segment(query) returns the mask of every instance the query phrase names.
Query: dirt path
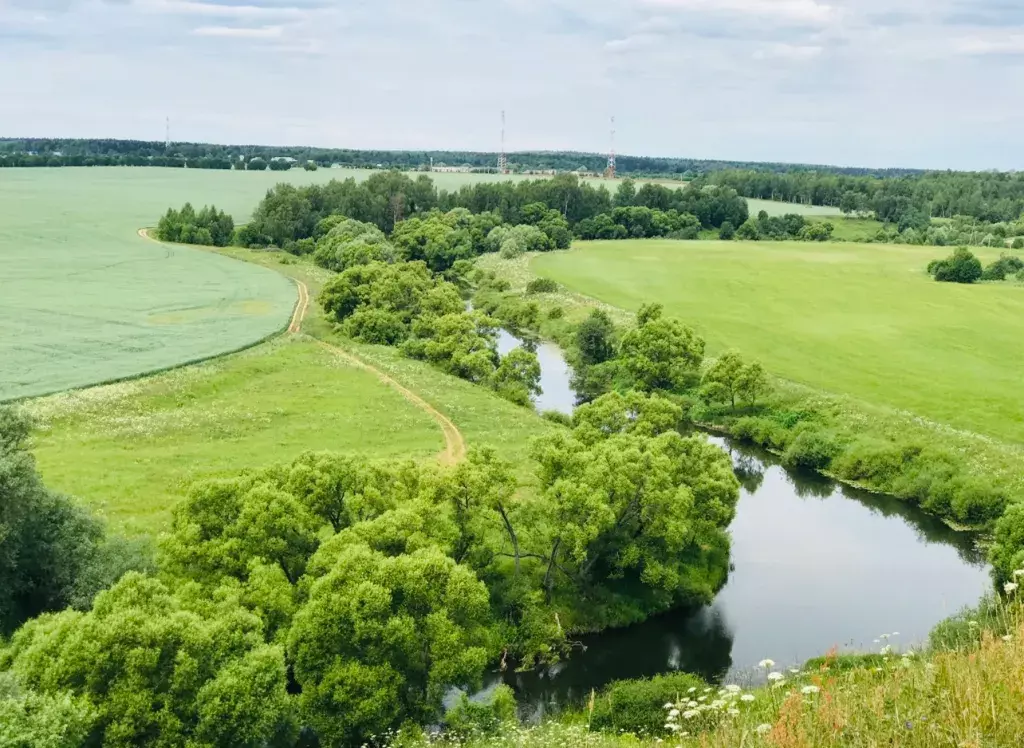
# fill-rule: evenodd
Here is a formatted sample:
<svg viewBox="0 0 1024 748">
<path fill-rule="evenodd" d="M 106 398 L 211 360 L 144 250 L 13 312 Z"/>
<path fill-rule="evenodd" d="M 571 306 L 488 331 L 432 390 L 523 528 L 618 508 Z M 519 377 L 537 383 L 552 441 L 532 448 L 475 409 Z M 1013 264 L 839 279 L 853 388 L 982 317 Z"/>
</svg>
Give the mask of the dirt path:
<svg viewBox="0 0 1024 748">
<path fill-rule="evenodd" d="M 464 459 L 466 454 L 465 441 L 461 433 L 451 420 L 414 392 L 401 384 L 384 372 L 364 361 L 351 352 L 332 344 L 318 340 L 319 345 L 353 366 L 367 371 L 377 377 L 381 382 L 394 389 L 415 406 L 426 412 L 441 428 L 445 441 L 445 449 L 439 457 L 442 464 L 453 465 Z M 307 285 L 296 279 L 299 291 L 299 299 L 288 332 L 295 334 L 301 333 L 301 324 L 305 317 L 310 301 Z"/>
<path fill-rule="evenodd" d="M 445 449 L 439 456 L 440 462 L 445 465 L 454 465 L 466 457 L 466 444 L 462 434 L 450 419 L 417 394 L 404 386 L 384 372 L 362 360 L 353 353 L 333 344 L 318 339 L 320 345 L 348 363 L 372 374 L 385 384 L 394 389 L 415 406 L 426 412 L 441 428 L 445 441 Z M 294 279 L 298 289 L 298 299 L 288 329 L 289 334 L 301 334 L 301 328 L 310 304 L 310 298 L 307 285 L 298 279 Z M 163 243 L 150 235 L 146 228 L 142 228 L 137 231 L 140 238 L 159 243 Z"/>
</svg>

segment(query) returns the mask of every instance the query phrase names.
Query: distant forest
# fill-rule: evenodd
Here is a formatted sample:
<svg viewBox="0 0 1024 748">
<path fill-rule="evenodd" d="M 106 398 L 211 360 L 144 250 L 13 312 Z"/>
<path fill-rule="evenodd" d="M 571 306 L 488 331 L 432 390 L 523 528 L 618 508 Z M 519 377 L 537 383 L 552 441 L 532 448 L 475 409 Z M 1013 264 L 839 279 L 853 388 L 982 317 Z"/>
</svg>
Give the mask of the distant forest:
<svg viewBox="0 0 1024 748">
<path fill-rule="evenodd" d="M 0 138 L 0 166 L 138 166 L 147 165 L 177 167 L 231 169 L 255 159 L 270 163 L 273 158 L 291 158 L 300 163 L 313 162 L 322 168 L 335 164 L 347 167 L 411 170 L 427 170 L 430 164 L 469 168 L 475 171 L 496 172 L 499 153 L 494 152 L 354 150 L 288 146 L 224 145 L 193 143 L 171 143 L 169 148 L 162 142 L 98 139 L 22 139 Z M 721 170 L 738 169 L 769 173 L 817 172 L 837 175 L 890 177 L 920 174 L 916 169 L 880 169 L 773 163 L 760 163 L 618 155 L 617 172 L 623 175 L 687 179 Z M 596 153 L 527 151 L 508 154 L 511 171 L 575 171 L 604 172 L 608 155 Z"/>
</svg>

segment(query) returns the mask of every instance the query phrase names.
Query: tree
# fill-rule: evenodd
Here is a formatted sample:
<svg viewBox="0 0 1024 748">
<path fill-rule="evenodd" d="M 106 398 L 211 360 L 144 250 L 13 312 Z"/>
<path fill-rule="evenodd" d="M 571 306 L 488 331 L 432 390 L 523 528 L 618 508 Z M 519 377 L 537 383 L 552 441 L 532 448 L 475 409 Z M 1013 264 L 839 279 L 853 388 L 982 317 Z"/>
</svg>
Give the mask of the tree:
<svg viewBox="0 0 1024 748">
<path fill-rule="evenodd" d="M 721 356 L 705 371 L 701 381 L 703 395 L 710 400 L 724 400 L 730 402 L 732 409 L 735 410 L 740 378 L 744 367 L 744 363 L 738 353 L 730 351 Z"/>
<path fill-rule="evenodd" d="M 102 527 L 98 521 L 66 497 L 48 490 L 37 473 L 32 455 L 26 450 L 31 422 L 22 412 L 8 407 L 0 407 L 0 634 L 8 633 L 30 617 L 68 606 L 76 597 L 76 587 L 97 557 L 97 550 L 103 541 Z"/>
<path fill-rule="evenodd" d="M 0 674 L 0 745 L 12 748 L 77 748 L 85 744 L 95 717 L 95 712 L 85 699 L 77 698 L 66 692 L 51 695 L 23 691 L 9 673 Z"/>
<path fill-rule="evenodd" d="M 631 179 L 625 179 L 618 186 L 614 199 L 614 205 L 617 207 L 626 207 L 634 205 L 637 197 L 637 192 L 635 182 Z"/>
<path fill-rule="evenodd" d="M 308 600 L 296 615 L 290 632 L 288 649 L 296 681 L 302 691 L 300 699 L 305 722 L 313 728 L 322 746 L 345 746 L 357 744 L 410 720 L 423 724 L 438 718 L 443 697 L 454 686 L 477 686 L 493 648 L 488 591 L 472 572 L 433 548 L 390 558 L 365 547 L 354 546 L 343 549 L 328 572 L 311 583 Z"/>
<path fill-rule="evenodd" d="M 686 388 L 696 377 L 703 359 L 704 341 L 689 328 L 681 324 L 678 320 L 663 318 L 659 304 L 652 307 L 643 307 L 638 314 L 638 326 L 623 336 L 619 352 L 619 360 L 623 368 L 634 380 L 638 389 L 648 392 L 659 390 L 673 391 Z"/>
<path fill-rule="evenodd" d="M 519 405 L 530 406 L 533 398 L 543 392 L 540 385 L 541 369 L 536 354 L 517 347 L 502 357 L 490 380 L 491 386 L 503 397 Z"/>
<path fill-rule="evenodd" d="M 575 347 L 579 357 L 579 364 L 585 367 L 602 363 L 611 359 L 616 355 L 616 333 L 614 324 L 606 312 L 596 308 L 578 326 L 574 336 Z"/>
<path fill-rule="evenodd" d="M 450 374 L 474 382 L 484 382 L 489 380 L 499 363 L 496 345 L 496 334 L 497 326 L 494 320 L 479 312 L 457 312 L 440 316 L 426 315 L 418 319 L 413 328 L 413 336 L 403 344 L 403 351 L 411 357 L 427 361 Z"/>
<path fill-rule="evenodd" d="M 238 478 L 210 480 L 195 484 L 186 499 L 175 508 L 171 534 L 162 543 L 167 568 L 188 578 L 216 582 L 226 576 L 245 581 L 253 564 L 270 563 L 278 566 L 290 583 L 295 583 L 303 573 L 306 563 L 318 546 L 318 531 L 322 523 L 301 501 L 275 484 L 272 476 L 255 474 Z"/>
<path fill-rule="evenodd" d="M 683 409 L 671 401 L 658 395 L 648 395 L 635 391 L 630 391 L 624 394 L 613 392 L 577 408 L 573 415 L 574 437 L 585 443 L 594 443 L 613 434 L 623 433 L 652 437 L 671 431 L 677 431 L 684 420 Z"/>
<path fill-rule="evenodd" d="M 16 633 L 7 649 L 0 653 L 0 668 L 10 669 L 27 689 L 50 696 L 68 694 L 96 709 L 87 744 L 121 747 L 177 745 L 251 747 L 286 745 L 296 736 L 282 649 L 264 644 L 262 621 L 228 596 L 214 600 L 193 586 L 174 594 L 161 582 L 132 572 L 111 589 L 99 595 L 92 610 L 86 613 L 69 611 L 33 620 Z"/>
<path fill-rule="evenodd" d="M 933 275 L 936 281 L 970 284 L 980 279 L 983 272 L 980 260 L 966 247 L 958 247 L 951 256 L 943 260 L 934 261 L 928 265 L 928 272 Z"/>
<path fill-rule="evenodd" d="M 247 170 L 260 171 L 267 171 L 267 163 L 264 159 L 257 157 L 249 160 L 246 167 Z"/>
<path fill-rule="evenodd" d="M 313 172 L 318 170 L 318 164 L 314 161 L 307 161 L 303 166 L 304 170 L 308 172 Z"/>
<path fill-rule="evenodd" d="M 736 383 L 736 393 L 752 407 L 756 406 L 758 398 L 768 393 L 771 387 L 768 377 L 762 366 L 758 361 L 747 363 L 740 371 Z"/>
<path fill-rule="evenodd" d="M 733 517 L 740 492 L 727 455 L 700 436 L 685 438 L 673 430 L 654 437 L 616 431 L 595 442 L 580 440 L 575 433 L 556 433 L 538 440 L 533 449 L 552 537 L 546 579 L 548 590 L 554 585 L 556 573 L 583 587 L 593 589 L 641 585 L 656 601 L 655 610 L 681 603 L 705 603 L 710 601 L 727 576 L 729 541 L 725 529 Z"/>
<path fill-rule="evenodd" d="M 341 272 L 357 265 L 366 265 L 372 262 L 394 263 L 398 256 L 398 251 L 387 239 L 381 230 L 372 224 L 343 218 L 337 221 L 326 219 L 318 224 L 317 231 L 330 226 L 325 234 L 317 241 L 313 259 L 317 265 L 336 272 Z"/>
<path fill-rule="evenodd" d="M 724 221 L 719 230 L 719 238 L 724 241 L 732 240 L 736 234 L 736 230 L 732 223 L 728 221 Z"/>
</svg>

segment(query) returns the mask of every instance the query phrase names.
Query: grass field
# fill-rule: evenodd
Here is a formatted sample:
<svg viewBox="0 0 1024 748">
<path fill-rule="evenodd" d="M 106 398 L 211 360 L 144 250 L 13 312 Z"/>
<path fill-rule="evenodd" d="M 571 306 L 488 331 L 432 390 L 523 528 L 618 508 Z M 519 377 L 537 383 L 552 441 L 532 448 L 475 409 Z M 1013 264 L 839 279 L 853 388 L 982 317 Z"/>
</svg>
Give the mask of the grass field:
<svg viewBox="0 0 1024 748">
<path fill-rule="evenodd" d="M 653 300 L 700 331 L 713 351 L 735 348 L 762 361 L 773 374 L 814 388 L 913 413 L 943 424 L 1019 444 L 1024 441 L 1024 399 L 1020 391 L 1024 352 L 1020 345 L 1020 320 L 1024 315 L 1024 286 L 1013 282 L 964 286 L 934 283 L 923 271 L 928 260 L 947 254 L 940 249 L 891 245 L 646 241 L 580 243 L 573 251 L 538 256 L 531 261 L 532 271 L 615 306 L 633 310 Z"/>
<path fill-rule="evenodd" d="M 750 215 L 756 216 L 762 209 L 772 216 L 779 216 L 790 213 L 794 213 L 811 217 L 820 216 L 842 216 L 841 211 L 837 208 L 822 206 L 807 205 L 799 203 L 793 203 L 747 198 Z"/>
</svg>

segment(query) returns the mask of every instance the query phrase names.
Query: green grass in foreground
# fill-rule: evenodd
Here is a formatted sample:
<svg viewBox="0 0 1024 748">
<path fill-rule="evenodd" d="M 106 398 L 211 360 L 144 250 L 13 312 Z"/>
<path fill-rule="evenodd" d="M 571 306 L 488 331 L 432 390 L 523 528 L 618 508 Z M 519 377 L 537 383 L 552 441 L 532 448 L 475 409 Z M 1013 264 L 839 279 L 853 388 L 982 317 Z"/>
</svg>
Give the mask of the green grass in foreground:
<svg viewBox="0 0 1024 748">
<path fill-rule="evenodd" d="M 945 254 L 941 248 L 891 245 L 644 241 L 578 243 L 572 251 L 538 256 L 531 261 L 531 270 L 575 290 L 629 311 L 653 300 L 664 304 L 667 312 L 691 324 L 708 340 L 711 353 L 732 347 L 761 360 L 772 374 L 826 392 L 848 395 L 868 403 L 903 410 L 944 424 L 1018 444 L 1024 441 L 1024 400 L 1019 394 L 1020 371 L 1024 370 L 1024 351 L 1019 344 L 1019 321 L 1024 315 L 1024 286 L 1011 282 L 964 286 L 934 283 L 923 270 L 929 259 Z M 990 250 L 982 259 L 993 259 L 998 253 Z"/>
<path fill-rule="evenodd" d="M 46 484 L 75 496 L 99 510 L 114 526 L 129 534 L 153 533 L 169 528 L 170 510 L 194 479 L 227 475 L 290 460 L 307 450 L 330 450 L 383 458 L 431 458 L 444 448 L 443 436 L 431 418 L 369 372 L 353 367 L 310 339 L 282 338 L 240 354 L 140 380 L 63 394 L 31 402 L 28 409 L 40 422 L 34 449 Z"/>
</svg>

